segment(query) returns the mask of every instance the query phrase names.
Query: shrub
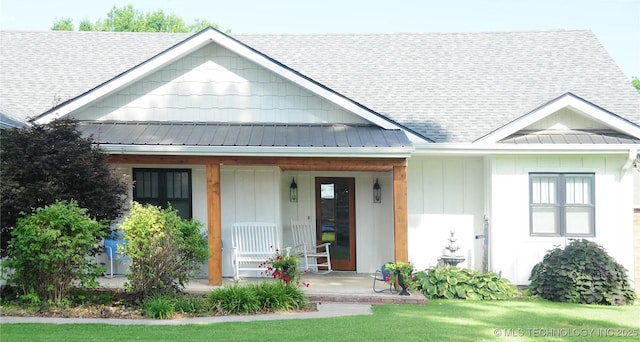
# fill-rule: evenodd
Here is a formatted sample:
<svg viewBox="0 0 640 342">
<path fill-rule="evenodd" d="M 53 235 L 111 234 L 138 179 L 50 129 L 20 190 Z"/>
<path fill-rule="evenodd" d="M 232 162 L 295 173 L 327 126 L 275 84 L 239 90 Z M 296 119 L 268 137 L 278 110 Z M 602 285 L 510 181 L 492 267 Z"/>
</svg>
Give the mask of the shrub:
<svg viewBox="0 0 640 342">
<path fill-rule="evenodd" d="M 172 317 L 174 313 L 175 309 L 173 299 L 163 294 L 157 294 L 150 297 L 145 298 L 142 304 L 142 307 L 145 314 L 147 316 L 154 319 L 167 319 Z"/>
<path fill-rule="evenodd" d="M 583 239 L 571 241 L 564 249 L 557 247 L 547 253 L 541 262 L 533 267 L 530 278 L 530 293 L 552 301 L 577 303 L 614 305 L 615 304 L 630 304 L 634 302 L 635 294 L 630 284 L 623 266 L 619 264 L 600 246 L 593 242 Z"/>
<path fill-rule="evenodd" d="M 121 226 L 126 242 L 124 253 L 129 257 L 131 265 L 127 274 L 127 288 L 142 295 L 142 297 L 157 293 L 176 293 L 181 292 L 188 281 L 191 273 L 199 268 L 207 256 L 206 243 L 204 236 L 200 231 L 202 224 L 194 220 L 185 220 L 179 217 L 176 210 L 171 207 L 165 210 L 153 205 L 142 205 L 133 201 L 130 214 L 126 216 Z"/>
<path fill-rule="evenodd" d="M 261 308 L 257 295 L 254 289 L 249 286 L 232 285 L 223 288 L 219 288 L 212 291 L 207 298 L 210 310 L 222 314 L 252 314 L 258 312 Z"/>
<path fill-rule="evenodd" d="M 55 304 L 64 302 L 74 284 L 78 284 L 82 287 L 93 288 L 98 286 L 96 279 L 105 270 L 95 263 L 93 256 L 97 238 L 104 236 L 105 232 L 103 224 L 89 217 L 86 209 L 79 207 L 75 201 L 66 202 L 60 200 L 54 204 L 36 209 L 34 213 L 18 220 L 16 227 L 12 232 L 12 237 L 8 250 L 8 259 L 2 263 L 2 270 L 12 272 L 7 279 L 18 286 L 30 301 L 37 299 Z"/>
<path fill-rule="evenodd" d="M 501 277 L 494 272 L 482 273 L 469 269 L 462 269 L 452 266 L 436 267 L 414 273 L 415 280 L 412 284 L 412 288 L 419 291 L 429 298 L 497 300 L 506 299 L 512 297 L 516 291 L 507 279 Z"/>
<path fill-rule="evenodd" d="M 259 303 L 262 310 L 267 311 L 284 311 L 305 308 L 308 304 L 308 299 L 300 289 L 299 287 L 293 286 L 289 286 L 285 283 L 281 282 L 262 282 L 250 286 L 254 292 L 255 291 Z"/>
<path fill-rule="evenodd" d="M 297 286 L 292 286 L 280 281 L 274 282 L 266 282 L 244 285 L 233 285 L 222 288 L 214 289 L 206 296 L 206 300 L 209 310 L 222 315 L 227 314 L 252 314 L 260 311 L 269 312 L 302 309 L 308 306 L 308 299 L 301 289 Z"/>
<path fill-rule="evenodd" d="M 202 297 L 195 296 L 189 295 L 178 295 L 175 299 L 175 311 L 186 314 L 194 315 L 203 313 L 205 311 L 204 308 Z"/>
<path fill-rule="evenodd" d="M 0 243 L 2 256 L 6 256 L 5 249 L 10 239 L 10 232 L 16 227 L 18 219 L 26 214 L 31 214 L 33 209 L 56 203 L 57 200 L 76 201 L 80 207 L 87 209 L 90 215 L 100 221 L 105 220 L 111 222 L 120 217 L 125 207 L 128 188 L 125 176 L 115 172 L 107 162 L 107 157 L 93 138 L 84 138 L 78 128 L 77 122 L 70 120 L 56 120 L 44 125 L 33 124 L 25 128 L 0 129 L 0 207 L 0 220 L 1 230 Z M 107 233 L 111 228 L 108 223 L 100 227 Z"/>
</svg>

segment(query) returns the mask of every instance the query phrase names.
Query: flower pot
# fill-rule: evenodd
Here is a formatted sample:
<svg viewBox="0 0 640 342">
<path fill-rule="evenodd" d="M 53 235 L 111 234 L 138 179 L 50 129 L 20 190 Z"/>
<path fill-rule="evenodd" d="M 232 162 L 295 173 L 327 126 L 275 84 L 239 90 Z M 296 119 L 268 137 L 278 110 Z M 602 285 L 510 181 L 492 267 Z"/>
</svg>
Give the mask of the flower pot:
<svg viewBox="0 0 640 342">
<path fill-rule="evenodd" d="M 399 295 L 404 295 L 409 296 L 410 294 L 407 290 L 407 289 L 409 285 L 407 282 L 405 282 L 404 276 L 398 271 L 396 271 L 397 278 L 398 284 L 402 289 Z"/>
</svg>

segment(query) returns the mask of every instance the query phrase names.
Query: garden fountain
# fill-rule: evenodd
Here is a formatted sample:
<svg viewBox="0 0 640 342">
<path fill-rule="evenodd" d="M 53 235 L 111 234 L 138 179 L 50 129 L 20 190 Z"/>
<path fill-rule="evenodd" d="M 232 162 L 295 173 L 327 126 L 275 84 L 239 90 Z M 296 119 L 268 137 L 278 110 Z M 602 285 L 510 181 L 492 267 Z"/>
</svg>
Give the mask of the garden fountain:
<svg viewBox="0 0 640 342">
<path fill-rule="evenodd" d="M 450 242 L 449 246 L 445 247 L 449 252 L 449 255 L 445 255 L 441 256 L 441 260 L 447 265 L 456 266 L 461 262 L 465 261 L 465 257 L 461 256 L 456 256 L 456 252 L 461 248 L 454 243 L 458 240 L 454 236 L 454 230 L 450 230 L 450 238 L 448 239 Z"/>
</svg>

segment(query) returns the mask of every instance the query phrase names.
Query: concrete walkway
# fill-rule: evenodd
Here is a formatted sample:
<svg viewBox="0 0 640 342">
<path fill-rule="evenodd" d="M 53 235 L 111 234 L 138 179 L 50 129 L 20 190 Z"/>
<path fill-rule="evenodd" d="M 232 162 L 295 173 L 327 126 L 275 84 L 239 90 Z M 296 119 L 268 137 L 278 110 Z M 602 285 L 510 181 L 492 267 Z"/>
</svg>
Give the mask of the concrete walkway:
<svg viewBox="0 0 640 342">
<path fill-rule="evenodd" d="M 242 322 L 276 320 L 322 318 L 358 315 L 372 315 L 371 304 L 335 303 L 322 303 L 317 305 L 317 311 L 309 312 L 260 314 L 256 315 L 202 317 L 164 320 L 152 319 L 112 319 L 90 318 L 60 318 L 38 317 L 18 317 L 6 316 L 0 317 L 0 323 L 34 323 L 57 324 L 98 324 L 121 325 L 175 325 L 206 324 L 230 322 Z"/>
</svg>

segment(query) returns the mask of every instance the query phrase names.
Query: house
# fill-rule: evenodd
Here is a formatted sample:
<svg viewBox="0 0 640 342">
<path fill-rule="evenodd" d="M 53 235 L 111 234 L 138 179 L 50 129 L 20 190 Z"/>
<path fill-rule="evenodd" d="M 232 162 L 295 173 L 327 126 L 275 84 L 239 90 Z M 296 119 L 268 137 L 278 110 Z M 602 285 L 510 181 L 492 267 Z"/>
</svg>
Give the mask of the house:
<svg viewBox="0 0 640 342">
<path fill-rule="evenodd" d="M 207 267 L 210 284 L 220 284 L 222 277 L 232 275 L 230 248 L 229 227 L 237 221 L 274 221 L 282 230 L 283 245 L 290 243 L 289 220 L 306 219 L 316 223 L 319 238 L 332 242 L 334 269 L 372 274 L 383 263 L 394 259 L 411 260 L 419 269 L 436 265 L 452 239 L 464 261 L 460 266 L 499 272 L 516 284 L 527 284 L 531 268 L 553 247 L 583 236 L 600 244 L 628 270 L 637 287 L 640 282 L 640 197 L 637 162 L 640 139 L 640 96 L 590 31 L 570 30 L 511 32 L 402 34 L 228 35 L 210 28 L 194 34 L 74 32 L 1 32 L 0 109 L 10 117 L 42 123 L 61 118 L 77 118 L 84 133 L 96 137 L 115 168 L 132 177 L 130 198 L 143 202 L 164 203 L 169 200 L 185 216 L 205 222 L 211 253 Z"/>
</svg>

